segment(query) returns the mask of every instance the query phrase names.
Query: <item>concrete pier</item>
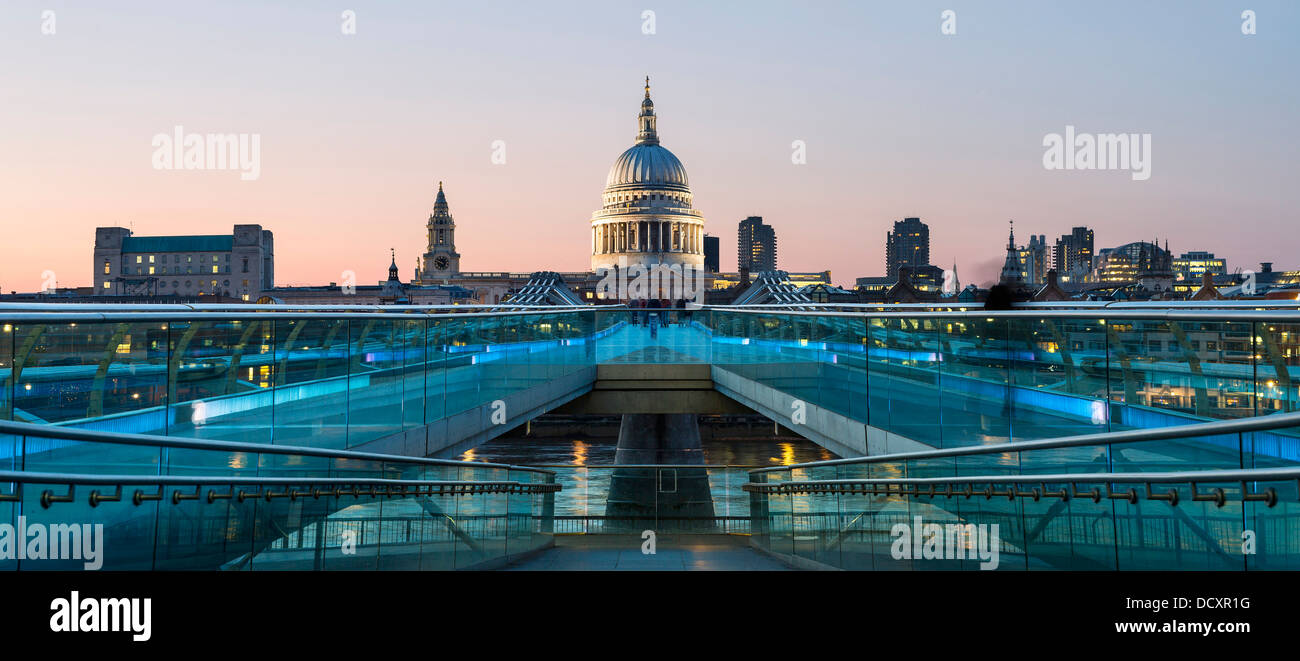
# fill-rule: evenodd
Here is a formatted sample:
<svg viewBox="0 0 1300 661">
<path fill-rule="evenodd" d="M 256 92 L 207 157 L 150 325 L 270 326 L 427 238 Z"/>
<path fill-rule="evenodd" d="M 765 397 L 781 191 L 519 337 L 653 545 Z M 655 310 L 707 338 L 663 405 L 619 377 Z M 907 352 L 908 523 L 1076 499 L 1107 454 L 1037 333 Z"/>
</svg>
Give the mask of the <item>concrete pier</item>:
<svg viewBox="0 0 1300 661">
<path fill-rule="evenodd" d="M 615 459 L 615 464 L 673 464 L 682 468 L 618 468 L 612 473 L 606 508 L 606 529 L 633 532 L 652 530 L 656 533 L 682 531 L 712 532 L 716 527 L 712 521 L 714 511 L 706 469 L 690 467 L 704 465 L 704 460 L 697 417 L 693 414 L 625 414 L 622 419 Z"/>
</svg>

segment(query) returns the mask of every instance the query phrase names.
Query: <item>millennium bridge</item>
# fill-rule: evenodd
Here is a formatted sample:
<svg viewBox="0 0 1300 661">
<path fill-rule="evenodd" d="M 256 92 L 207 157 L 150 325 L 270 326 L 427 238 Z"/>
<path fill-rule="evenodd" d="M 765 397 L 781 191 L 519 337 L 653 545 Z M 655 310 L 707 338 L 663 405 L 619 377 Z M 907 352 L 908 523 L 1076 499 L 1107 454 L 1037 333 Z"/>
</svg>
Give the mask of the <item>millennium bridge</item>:
<svg viewBox="0 0 1300 661">
<path fill-rule="evenodd" d="M 55 547 L 78 543 L 63 525 L 103 525 L 103 570 L 482 569 L 512 566 L 555 550 L 624 540 L 636 555 L 644 532 L 740 548 L 786 567 L 862 569 L 979 569 L 977 527 L 998 525 L 999 570 L 1300 569 L 1300 305 L 1285 302 L 1026 304 L 1003 312 L 962 305 L 841 306 L 812 304 L 653 310 L 615 306 L 459 307 L 214 305 L 0 305 L 0 525 L 21 543 L 30 529 L 63 530 L 38 547 L 0 549 L 2 570 L 82 569 L 82 559 L 56 559 Z M 523 466 L 452 459 L 545 413 L 622 416 L 616 463 L 608 466 Z M 764 467 L 712 466 L 701 459 L 698 415 L 759 412 L 840 457 L 831 461 Z M 899 525 L 959 532 L 958 553 L 892 553 Z"/>
</svg>

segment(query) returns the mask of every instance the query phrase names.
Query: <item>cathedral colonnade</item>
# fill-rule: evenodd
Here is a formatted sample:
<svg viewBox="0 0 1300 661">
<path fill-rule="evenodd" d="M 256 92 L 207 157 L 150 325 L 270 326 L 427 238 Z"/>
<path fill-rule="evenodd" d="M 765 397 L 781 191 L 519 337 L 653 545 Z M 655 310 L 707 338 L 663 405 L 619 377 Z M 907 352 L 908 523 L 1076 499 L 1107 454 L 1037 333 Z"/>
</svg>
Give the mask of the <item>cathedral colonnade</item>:
<svg viewBox="0 0 1300 661">
<path fill-rule="evenodd" d="M 592 229 L 592 255 L 601 255 L 633 253 L 656 253 L 663 252 L 703 255 L 702 240 L 704 231 L 702 222 L 696 223 L 651 220 L 647 221 L 614 221 L 597 224 Z"/>
</svg>

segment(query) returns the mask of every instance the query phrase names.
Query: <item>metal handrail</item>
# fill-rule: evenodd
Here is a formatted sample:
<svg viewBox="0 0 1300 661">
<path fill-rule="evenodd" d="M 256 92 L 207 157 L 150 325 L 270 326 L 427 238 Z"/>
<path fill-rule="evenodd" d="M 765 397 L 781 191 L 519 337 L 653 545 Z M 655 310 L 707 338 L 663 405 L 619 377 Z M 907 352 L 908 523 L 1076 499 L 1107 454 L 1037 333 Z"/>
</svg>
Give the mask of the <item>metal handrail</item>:
<svg viewBox="0 0 1300 661">
<path fill-rule="evenodd" d="M 1193 501 L 1215 501 L 1220 508 L 1226 501 L 1226 493 L 1221 487 L 1206 493 L 1199 492 L 1198 484 L 1240 483 L 1242 502 L 1261 501 L 1272 507 L 1278 502 L 1276 488 L 1271 487 L 1261 492 L 1249 492 L 1246 483 L 1273 482 L 1296 480 L 1300 489 L 1300 467 L 1278 468 L 1137 473 L 1073 473 L 1022 475 L 993 475 L 911 478 L 870 478 L 747 483 L 741 486 L 742 491 L 765 494 L 857 494 L 913 496 L 976 497 L 1032 498 L 1037 501 L 1047 496 L 1067 500 L 1071 498 L 1088 498 L 1098 503 L 1103 498 L 1135 502 L 1141 497 L 1152 500 L 1164 500 L 1175 506 L 1180 501 L 1176 489 L 1158 493 L 1152 490 L 1152 484 L 1186 484 L 1192 487 Z M 1142 494 L 1135 489 L 1115 491 L 1110 484 L 1145 484 Z M 1105 496 L 1100 489 L 1079 490 L 1078 485 L 1105 484 Z M 1051 490 L 1046 485 L 1069 485 L 1069 489 Z M 1020 485 L 1037 485 L 1032 490 L 1020 491 Z M 1004 491 L 995 490 L 996 485 L 1012 487 Z M 976 484 L 987 485 L 983 490 L 973 489 Z M 965 489 L 954 489 L 952 485 L 966 485 Z M 902 488 L 909 485 L 915 487 L 909 490 Z M 922 491 L 923 484 L 930 487 Z"/>
<path fill-rule="evenodd" d="M 338 308 L 329 307 L 319 310 L 309 310 L 296 306 L 277 306 L 285 309 L 260 311 L 248 308 L 236 308 L 229 311 L 214 311 L 150 310 L 145 305 L 132 312 L 108 311 L 80 311 L 72 308 L 78 304 L 55 304 L 52 310 L 8 312 L 0 306 L 0 318 L 7 322 L 27 323 L 42 322 L 178 321 L 300 319 L 308 318 L 410 320 L 485 318 L 517 317 L 569 313 L 593 312 L 603 309 L 623 309 L 623 306 L 555 307 L 537 308 L 513 312 L 476 312 L 450 313 L 406 311 L 387 311 L 366 309 L 354 311 L 330 312 Z M 499 308 L 500 304 L 491 307 Z"/>
<path fill-rule="evenodd" d="M 461 310 L 490 309 L 499 307 L 502 303 L 457 305 L 407 305 L 319 304 L 168 304 L 73 303 L 45 303 L 5 302 L 0 304 L 0 313 L 11 310 L 59 311 L 68 309 L 85 312 L 103 311 L 108 312 L 118 311 L 126 307 L 163 311 L 235 311 L 239 312 L 254 311 L 295 311 L 350 310 L 384 312 L 396 311 Z M 521 305 L 515 307 L 545 311 L 562 307 L 573 309 L 587 309 L 592 306 L 565 306 Z"/>
<path fill-rule="evenodd" d="M 237 441 L 220 441 L 81 429 L 10 421 L 0 421 L 0 432 L 20 436 L 32 436 L 51 439 L 127 445 L 229 452 L 242 452 L 321 457 L 365 461 L 380 461 L 469 468 L 498 468 L 554 475 L 554 471 L 533 467 L 481 462 L 472 462 L 331 449 L 301 446 L 263 444 Z"/>
<path fill-rule="evenodd" d="M 1013 304 L 1012 309 L 1044 309 L 1067 308 L 1092 309 L 1147 309 L 1151 308 L 1236 309 L 1300 308 L 1300 301 L 1263 300 L 1191 301 L 1187 300 L 1171 301 L 1094 301 L 1026 302 Z M 831 303 L 801 302 L 797 304 L 787 303 L 772 303 L 741 306 L 729 305 L 711 305 L 705 307 L 719 309 L 735 309 L 756 308 L 781 309 L 794 305 L 801 307 L 853 309 L 865 308 L 886 309 L 911 309 L 960 308 L 972 310 L 984 310 L 983 303 L 966 302 L 882 303 L 877 302 L 855 303 Z"/>
<path fill-rule="evenodd" d="M 1029 451 L 1082 446 L 1191 438 L 1223 434 L 1242 433 L 1300 426 L 1300 411 L 1232 420 L 1227 420 L 1156 428 L 1097 433 L 1039 440 L 898 453 L 820 461 L 756 469 L 749 471 L 754 473 L 835 465 L 881 463 L 933 458 Z"/>
<path fill-rule="evenodd" d="M 541 306 L 511 305 L 507 302 L 488 305 L 464 306 L 269 305 L 187 305 L 165 304 L 137 305 L 131 312 L 122 312 L 122 305 L 101 304 L 51 303 L 40 304 L 0 303 L 0 318 L 15 322 L 66 321 L 185 321 L 251 319 L 297 319 L 322 316 L 338 319 L 459 319 L 480 317 L 525 316 L 561 313 L 627 310 L 626 304 L 591 306 Z M 1095 319 L 1104 312 L 1104 318 L 1188 321 L 1278 321 L 1295 320 L 1300 312 L 1300 302 L 1274 301 L 1236 301 L 1211 305 L 1182 301 L 1173 301 L 1158 305 L 1113 302 L 1100 305 L 1082 302 L 1065 306 L 1043 303 L 1017 306 L 1009 310 L 987 310 L 976 304 L 833 304 L 799 303 L 797 311 L 786 304 L 731 306 L 704 305 L 697 310 L 825 317 L 936 318 L 1026 318 L 1043 317 Z M 454 312 L 457 310 L 487 310 L 482 312 Z M 498 311 L 503 306 L 512 308 L 509 312 Z"/>
<path fill-rule="evenodd" d="M 194 493 L 173 492 L 170 499 L 174 505 L 190 500 L 206 499 L 209 504 L 219 500 L 265 499 L 286 498 L 290 499 L 350 496 L 355 497 L 403 497 L 441 495 L 459 496 L 492 493 L 538 494 L 559 492 L 563 486 L 555 483 L 523 483 L 515 481 L 460 481 L 414 480 L 358 477 L 354 478 L 269 477 L 202 475 L 193 476 L 55 473 L 1 470 L 0 483 L 14 483 L 16 489 L 11 493 L 0 493 L 0 502 L 21 500 L 23 484 L 67 485 L 66 494 L 56 494 L 47 489 L 40 494 L 40 505 L 46 509 L 57 503 L 70 503 L 76 500 L 76 486 L 113 486 L 117 489 L 109 495 L 93 489 L 86 498 L 90 506 L 97 507 L 100 503 L 122 501 L 122 486 L 155 486 L 159 490 L 152 494 L 137 490 L 129 500 L 137 507 L 145 502 L 163 500 L 163 488 L 170 486 L 194 487 Z M 201 491 L 203 486 L 230 486 L 230 492 L 220 493 L 210 489 L 204 497 Z M 236 486 L 258 486 L 259 492 L 248 493 L 241 489 L 236 491 Z M 310 491 L 298 491 L 293 487 L 310 487 Z M 278 494 L 272 487 L 286 487 Z M 334 487 L 326 492 L 320 487 Z"/>
<path fill-rule="evenodd" d="M 893 318 L 918 319 L 1023 319 L 1062 318 L 1094 320 L 1100 322 L 1112 319 L 1183 321 L 1271 321 L 1275 322 L 1300 321 L 1300 309 L 1231 309 L 1218 310 L 1144 309 L 1120 309 L 1112 308 L 1053 310 L 1035 309 L 987 310 L 977 306 L 951 306 L 956 310 L 940 311 L 822 311 L 775 309 L 763 309 L 759 306 L 705 306 L 705 310 L 761 315 L 782 315 L 810 317 Z"/>
<path fill-rule="evenodd" d="M 581 465 L 573 464 L 529 464 L 533 468 L 591 469 L 650 468 L 686 468 L 727 469 L 731 468 L 738 469 L 751 469 L 763 466 L 762 464 L 585 464 Z"/>
<path fill-rule="evenodd" d="M 52 484 L 193 486 L 198 485 L 217 485 L 236 484 L 288 486 L 319 484 L 394 486 L 454 486 L 459 485 L 534 486 L 555 492 L 557 484 L 508 481 L 436 480 L 423 480 L 392 478 L 344 477 L 292 477 L 212 475 L 151 475 L 129 474 L 54 473 L 48 472 L 0 470 L 0 483 L 10 482 Z"/>
</svg>

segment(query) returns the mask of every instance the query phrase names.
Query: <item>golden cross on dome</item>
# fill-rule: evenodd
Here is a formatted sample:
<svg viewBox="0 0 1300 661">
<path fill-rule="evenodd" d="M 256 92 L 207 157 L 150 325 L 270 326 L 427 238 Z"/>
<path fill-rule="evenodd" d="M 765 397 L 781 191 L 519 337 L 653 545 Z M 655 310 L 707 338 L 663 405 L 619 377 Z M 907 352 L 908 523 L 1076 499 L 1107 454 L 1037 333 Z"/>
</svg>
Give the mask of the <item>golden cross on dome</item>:
<svg viewBox="0 0 1300 661">
<path fill-rule="evenodd" d="M 645 85 L 645 98 L 648 99 L 650 98 L 650 90 L 649 77 L 647 74 Z"/>
</svg>

